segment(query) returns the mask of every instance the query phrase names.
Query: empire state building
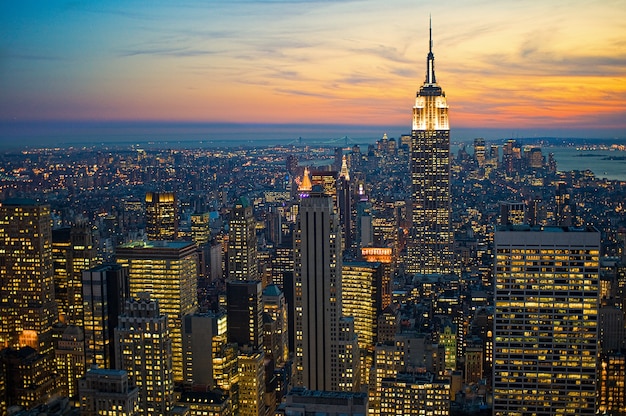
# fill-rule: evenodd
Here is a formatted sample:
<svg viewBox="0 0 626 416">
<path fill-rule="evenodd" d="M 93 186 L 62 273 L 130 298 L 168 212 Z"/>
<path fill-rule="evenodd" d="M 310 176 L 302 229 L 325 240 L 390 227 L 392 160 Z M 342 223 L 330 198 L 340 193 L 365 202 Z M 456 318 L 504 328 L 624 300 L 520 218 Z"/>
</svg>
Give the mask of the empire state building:
<svg viewBox="0 0 626 416">
<path fill-rule="evenodd" d="M 412 225 L 409 243 L 407 248 L 406 271 L 410 273 L 430 274 L 435 273 L 453 273 L 455 269 L 453 247 L 453 233 L 451 229 L 450 162 L 450 134 L 448 116 L 448 106 L 445 94 L 436 82 L 434 64 L 434 55 L 432 51 L 432 25 L 430 29 L 426 76 L 425 81 L 417 93 L 413 110 L 410 159 L 412 210 Z"/>
</svg>

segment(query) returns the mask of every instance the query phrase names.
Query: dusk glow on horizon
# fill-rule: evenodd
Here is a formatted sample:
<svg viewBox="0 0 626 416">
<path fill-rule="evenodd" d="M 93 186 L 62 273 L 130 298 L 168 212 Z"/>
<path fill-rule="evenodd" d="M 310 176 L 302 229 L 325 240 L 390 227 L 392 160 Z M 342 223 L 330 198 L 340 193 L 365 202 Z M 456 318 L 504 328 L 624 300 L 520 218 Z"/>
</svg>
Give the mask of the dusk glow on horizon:
<svg viewBox="0 0 626 416">
<path fill-rule="evenodd" d="M 428 2 L 409 0 L 311 1 L 299 0 L 147 2 L 142 1 L 51 2 L 3 2 L 0 8 L 0 119 L 3 123 L 36 121 L 137 121 L 406 125 L 409 130 L 415 94 L 425 79 L 429 14 L 432 18 L 436 76 L 448 99 L 451 128 L 538 129 L 581 129 L 606 131 L 608 135 L 626 136 L 626 1 L 519 2 L 487 0 Z"/>
</svg>

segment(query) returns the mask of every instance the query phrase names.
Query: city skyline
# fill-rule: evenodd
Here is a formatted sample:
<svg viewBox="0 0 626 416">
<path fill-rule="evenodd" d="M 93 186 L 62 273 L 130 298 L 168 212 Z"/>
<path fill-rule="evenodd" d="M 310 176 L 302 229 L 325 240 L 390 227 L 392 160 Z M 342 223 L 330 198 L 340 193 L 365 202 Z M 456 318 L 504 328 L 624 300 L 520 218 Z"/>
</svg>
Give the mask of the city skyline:
<svg viewBox="0 0 626 416">
<path fill-rule="evenodd" d="M 579 1 L 563 4 L 474 1 L 453 8 L 446 4 L 416 4 L 405 0 L 373 1 L 249 1 L 147 5 L 139 3 L 3 3 L 3 40 L 0 70 L 0 139 L 6 141 L 20 135 L 22 128 L 33 128 L 32 121 L 62 123 L 61 134 L 76 128 L 78 122 L 95 122 L 94 132 L 106 131 L 112 123 L 148 123 L 143 129 L 135 124 L 118 129 L 117 133 L 153 131 L 150 122 L 324 125 L 360 125 L 366 127 L 391 126 L 408 131 L 411 122 L 405 111 L 423 77 L 423 50 L 428 44 L 428 15 L 432 15 L 439 77 L 451 97 L 452 123 L 458 131 L 475 130 L 552 135 L 577 133 L 594 137 L 623 137 L 626 127 L 626 89 L 622 82 L 626 60 L 624 44 L 626 2 Z"/>
</svg>

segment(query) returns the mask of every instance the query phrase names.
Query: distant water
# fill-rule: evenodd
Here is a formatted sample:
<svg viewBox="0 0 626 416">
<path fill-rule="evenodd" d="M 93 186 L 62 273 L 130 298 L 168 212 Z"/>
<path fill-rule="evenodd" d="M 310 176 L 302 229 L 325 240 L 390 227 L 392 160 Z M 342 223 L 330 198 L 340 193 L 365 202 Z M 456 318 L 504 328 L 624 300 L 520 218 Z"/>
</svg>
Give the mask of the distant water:
<svg viewBox="0 0 626 416">
<path fill-rule="evenodd" d="M 566 172 L 576 170 L 580 171 L 589 170 L 593 172 L 597 178 L 603 178 L 614 180 L 626 181 L 626 151 L 610 150 L 577 150 L 576 146 L 566 145 L 545 145 L 541 147 L 543 156 L 547 159 L 549 154 L 552 152 L 557 163 L 557 170 L 561 172 Z M 458 145 L 452 145 L 450 150 L 455 158 L 459 149 Z M 471 155 L 473 152 L 472 146 L 467 146 L 467 150 Z M 500 158 L 502 150 L 500 147 Z"/>
<path fill-rule="evenodd" d="M 542 152 L 547 159 L 548 153 L 553 153 L 557 163 L 557 171 L 586 170 L 591 170 L 599 178 L 626 181 L 626 151 L 594 150 L 578 150 L 573 147 L 550 146 L 542 148 Z"/>
<path fill-rule="evenodd" d="M 279 145 L 319 145 L 343 147 L 355 144 L 365 147 L 376 142 L 386 132 L 397 140 L 400 132 L 408 132 L 401 126 L 271 124 L 188 123 L 122 122 L 78 122 L 74 123 L 56 122 L 29 123 L 23 122 L 0 122 L 0 151 L 39 147 L 91 147 L 95 146 L 120 147 L 138 146 L 148 148 L 200 148 L 223 147 L 253 147 Z M 554 153 L 558 171 L 583 170 L 590 169 L 597 177 L 626 181 L 626 152 L 603 150 L 578 150 L 574 147 L 565 145 L 565 141 L 548 141 L 548 143 L 564 143 L 557 145 L 544 145 L 541 150 L 546 158 L 550 152 Z M 487 137 L 479 132 L 465 132 L 471 137 Z M 458 146 L 453 145 L 451 150 L 455 156 Z M 467 152 L 474 152 L 469 144 Z M 624 139 L 615 139 L 624 145 Z"/>
</svg>

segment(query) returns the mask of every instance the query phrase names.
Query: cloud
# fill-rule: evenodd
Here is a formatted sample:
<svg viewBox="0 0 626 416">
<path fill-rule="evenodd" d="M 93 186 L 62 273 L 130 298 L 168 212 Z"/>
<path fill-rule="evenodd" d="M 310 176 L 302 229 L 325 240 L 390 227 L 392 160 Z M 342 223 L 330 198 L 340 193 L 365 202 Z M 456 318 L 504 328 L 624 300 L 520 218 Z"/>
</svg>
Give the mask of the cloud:
<svg viewBox="0 0 626 416">
<path fill-rule="evenodd" d="M 220 53 L 220 51 L 194 49 L 182 47 L 183 48 L 159 48 L 133 49 L 120 52 L 120 56 L 129 57 L 143 55 L 153 55 L 171 57 L 188 57 L 212 55 Z"/>
</svg>

